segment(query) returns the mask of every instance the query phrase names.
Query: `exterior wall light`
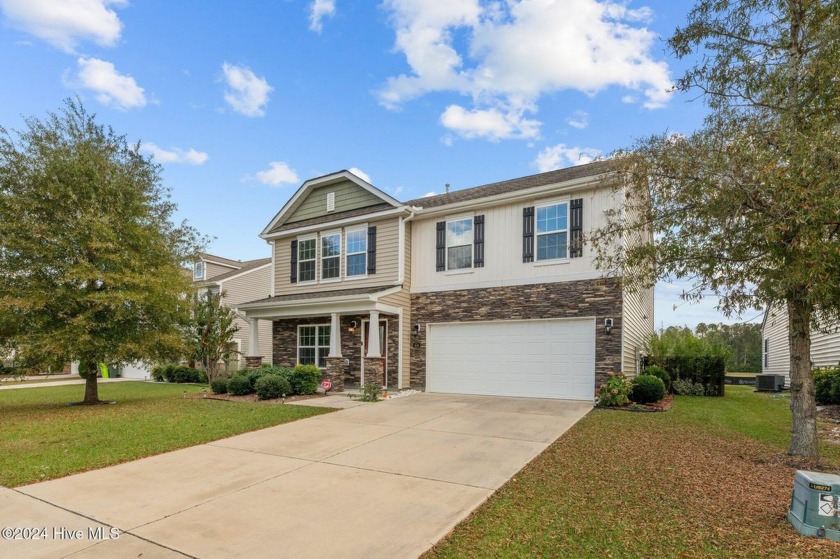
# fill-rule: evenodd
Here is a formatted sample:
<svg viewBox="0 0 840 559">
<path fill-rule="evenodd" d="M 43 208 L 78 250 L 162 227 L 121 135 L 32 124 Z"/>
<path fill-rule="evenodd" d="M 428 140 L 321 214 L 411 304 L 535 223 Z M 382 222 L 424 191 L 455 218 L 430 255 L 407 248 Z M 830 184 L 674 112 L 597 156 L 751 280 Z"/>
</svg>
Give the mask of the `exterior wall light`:
<svg viewBox="0 0 840 559">
<path fill-rule="evenodd" d="M 350 321 L 349 331 L 352 335 L 353 332 L 354 334 L 356 329 L 358 326 L 358 322 L 355 320 L 351 320 L 353 321 Z"/>
<path fill-rule="evenodd" d="M 604 323 L 604 331 L 606 335 L 610 334 L 613 327 L 613 319 L 611 318 L 605 318 Z"/>
</svg>

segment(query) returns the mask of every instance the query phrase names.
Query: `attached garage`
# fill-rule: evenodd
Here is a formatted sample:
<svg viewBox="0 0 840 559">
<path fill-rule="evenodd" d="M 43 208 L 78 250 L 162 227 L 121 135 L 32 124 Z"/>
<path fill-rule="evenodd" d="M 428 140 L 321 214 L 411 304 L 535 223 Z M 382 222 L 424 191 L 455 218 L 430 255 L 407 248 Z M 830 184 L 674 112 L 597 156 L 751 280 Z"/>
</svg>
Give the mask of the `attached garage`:
<svg viewBox="0 0 840 559">
<path fill-rule="evenodd" d="M 514 320 L 485 322 L 440 323 L 427 325 L 427 391 L 434 392 L 548 398 L 593 401 L 595 385 L 595 318 L 582 319 Z"/>
</svg>

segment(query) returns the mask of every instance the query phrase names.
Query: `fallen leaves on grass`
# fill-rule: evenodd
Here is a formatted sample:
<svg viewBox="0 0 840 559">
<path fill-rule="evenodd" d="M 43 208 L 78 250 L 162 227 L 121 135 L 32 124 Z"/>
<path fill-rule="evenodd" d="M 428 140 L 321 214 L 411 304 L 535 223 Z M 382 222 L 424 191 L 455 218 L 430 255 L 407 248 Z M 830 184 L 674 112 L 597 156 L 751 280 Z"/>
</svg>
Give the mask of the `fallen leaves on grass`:
<svg viewBox="0 0 840 559">
<path fill-rule="evenodd" d="M 741 435 L 722 438 L 712 431 L 680 420 L 676 410 L 667 414 L 619 414 L 596 409 L 518 474 L 515 483 L 506 485 L 479 510 L 427 555 L 431 557 L 550 557 L 828 557 L 840 555 L 840 544 L 800 536 L 785 520 L 795 468 L 782 460 L 779 448 L 754 441 Z"/>
</svg>

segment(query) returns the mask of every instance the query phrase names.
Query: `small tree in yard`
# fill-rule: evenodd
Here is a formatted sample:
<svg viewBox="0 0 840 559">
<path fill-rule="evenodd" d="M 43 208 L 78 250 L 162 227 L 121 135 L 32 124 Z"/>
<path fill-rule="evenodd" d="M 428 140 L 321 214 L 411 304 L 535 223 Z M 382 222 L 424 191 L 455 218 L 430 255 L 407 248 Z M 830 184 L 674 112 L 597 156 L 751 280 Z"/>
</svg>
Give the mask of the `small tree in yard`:
<svg viewBox="0 0 840 559">
<path fill-rule="evenodd" d="M 593 235 L 600 267 L 620 271 L 631 286 L 649 286 L 661 279 L 680 278 L 693 280 L 695 289 L 683 295 L 690 300 L 710 291 L 720 297 L 720 309 L 728 314 L 768 305 L 786 305 L 789 316 L 792 434 L 789 454 L 810 457 L 818 455 L 814 382 L 809 367 L 811 326 L 823 327 L 840 317 L 840 63 L 840 3 L 826 0 L 700 0 L 689 14 L 686 26 L 678 29 L 668 43 L 679 59 L 697 52 L 703 56 L 677 83 L 678 90 L 698 90 L 711 110 L 701 129 L 687 136 L 664 134 L 641 141 L 632 149 L 615 154 L 617 183 L 624 191 L 623 207 L 608 216 L 608 224 Z M 654 243 L 630 245 L 616 251 L 619 235 L 629 239 L 642 232 L 653 237 Z"/>
<path fill-rule="evenodd" d="M 208 382 L 212 382 L 217 377 L 219 360 L 228 360 L 235 352 L 231 347 L 234 335 L 238 329 L 235 323 L 235 313 L 231 308 L 222 304 L 224 293 L 214 293 L 208 290 L 204 294 L 196 293 L 193 297 L 193 310 L 189 328 L 190 340 L 193 349 L 192 358 L 203 365 L 208 377 Z"/>
<path fill-rule="evenodd" d="M 170 222 L 175 207 L 161 183 L 160 169 L 114 132 L 98 124 L 77 100 L 66 100 L 64 109 L 42 121 L 28 117 L 25 130 L 10 132 L 0 126 L 0 262 L 0 345 L 8 344 L 18 349 L 28 362 L 80 361 L 79 373 L 86 380 L 84 404 L 98 404 L 97 363 L 163 359 L 184 351 L 183 329 L 190 314 L 186 294 L 192 288 L 182 266 L 195 251 L 197 236 L 187 225 L 175 226 Z"/>
</svg>

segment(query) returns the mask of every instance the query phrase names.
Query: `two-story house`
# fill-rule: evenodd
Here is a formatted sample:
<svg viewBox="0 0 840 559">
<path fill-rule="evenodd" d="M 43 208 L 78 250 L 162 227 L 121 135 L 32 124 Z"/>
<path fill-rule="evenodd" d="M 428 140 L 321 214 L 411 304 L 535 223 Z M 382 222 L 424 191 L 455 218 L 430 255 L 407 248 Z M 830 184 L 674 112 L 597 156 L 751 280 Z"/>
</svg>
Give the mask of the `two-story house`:
<svg viewBox="0 0 840 559">
<path fill-rule="evenodd" d="M 633 294 L 624 289 L 620 278 L 607 278 L 593 265 L 593 249 L 582 241 L 589 230 L 604 224 L 604 213 L 621 199 L 602 180 L 610 174 L 609 163 L 600 162 L 436 195 L 402 203 L 345 170 L 306 181 L 260 234 L 272 245 L 272 291 L 269 297 L 238 305 L 253 326 L 270 320 L 273 332 L 272 351 L 274 364 L 313 363 L 323 368 L 339 390 L 345 378 L 378 383 L 388 388 L 420 388 L 426 391 L 592 400 L 596 386 L 610 372 L 636 373 L 644 337 L 653 331 L 653 290 Z M 259 356 L 262 350 L 258 338 L 250 337 L 247 356 Z"/>
<path fill-rule="evenodd" d="M 790 372 L 791 368 L 790 357 L 788 312 L 786 305 L 776 305 L 766 309 L 764 315 L 761 328 L 762 332 L 762 374 L 785 375 L 785 385 L 790 387 Z M 811 327 L 811 341 L 810 360 L 813 367 L 829 367 L 837 366 L 840 361 L 840 323 L 829 323 L 823 330 Z"/>
<path fill-rule="evenodd" d="M 193 282 L 197 289 L 223 293 L 222 304 L 234 308 L 239 304 L 268 296 L 271 290 L 271 258 L 267 258 L 243 261 L 229 259 L 206 253 L 200 253 L 193 266 Z M 238 312 L 234 320 L 237 330 L 233 338 L 236 352 L 229 361 L 229 367 L 234 370 L 244 365 L 244 360 L 239 357 L 244 354 L 250 334 L 250 323 Z M 261 350 L 258 354 L 266 364 L 272 362 L 271 344 L 271 324 L 262 323 L 257 325 L 257 334 Z"/>
</svg>

